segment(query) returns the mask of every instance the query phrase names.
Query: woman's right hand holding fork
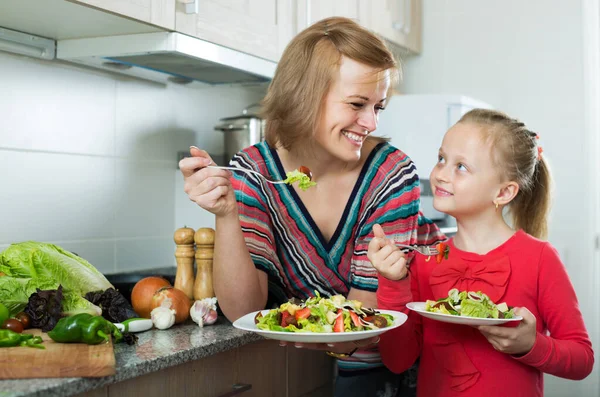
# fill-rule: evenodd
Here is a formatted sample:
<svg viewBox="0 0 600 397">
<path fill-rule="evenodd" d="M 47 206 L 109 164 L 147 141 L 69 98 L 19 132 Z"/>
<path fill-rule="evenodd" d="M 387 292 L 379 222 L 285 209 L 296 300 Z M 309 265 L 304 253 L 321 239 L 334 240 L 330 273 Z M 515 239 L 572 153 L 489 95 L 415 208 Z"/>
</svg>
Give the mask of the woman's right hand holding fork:
<svg viewBox="0 0 600 397">
<path fill-rule="evenodd" d="M 186 157 L 179 162 L 179 166 L 184 178 L 184 189 L 190 200 L 196 203 L 202 208 L 218 216 L 223 216 L 234 213 L 237 209 L 237 205 L 234 192 L 230 180 L 231 172 L 226 170 L 215 168 L 210 168 L 207 166 L 215 164 L 207 152 L 192 145 L 189 150 L 192 157 Z"/>
<path fill-rule="evenodd" d="M 368 258 L 379 273 L 386 278 L 392 280 L 399 280 L 405 277 L 408 272 L 407 263 L 407 259 L 404 253 L 396 246 L 392 240 L 387 239 L 382 227 L 376 223 L 373 227 L 374 238 L 369 242 L 367 256 Z"/>
</svg>

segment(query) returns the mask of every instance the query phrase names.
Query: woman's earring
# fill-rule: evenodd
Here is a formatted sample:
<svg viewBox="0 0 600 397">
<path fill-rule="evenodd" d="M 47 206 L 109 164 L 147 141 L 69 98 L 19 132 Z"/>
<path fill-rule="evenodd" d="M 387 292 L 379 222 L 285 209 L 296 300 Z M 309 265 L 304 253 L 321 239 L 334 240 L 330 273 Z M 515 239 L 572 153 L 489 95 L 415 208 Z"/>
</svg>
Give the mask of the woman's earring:
<svg viewBox="0 0 600 397">
<path fill-rule="evenodd" d="M 499 206 L 498 202 L 494 202 L 495 206 L 496 211 L 497 210 Z"/>
</svg>

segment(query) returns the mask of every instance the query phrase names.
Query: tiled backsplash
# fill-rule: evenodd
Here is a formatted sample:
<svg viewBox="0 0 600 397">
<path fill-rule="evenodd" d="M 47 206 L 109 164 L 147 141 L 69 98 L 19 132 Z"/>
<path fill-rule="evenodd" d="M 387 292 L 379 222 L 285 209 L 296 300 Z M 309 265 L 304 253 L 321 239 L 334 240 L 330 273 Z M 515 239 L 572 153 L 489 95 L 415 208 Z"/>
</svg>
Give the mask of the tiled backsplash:
<svg viewBox="0 0 600 397">
<path fill-rule="evenodd" d="M 246 105 L 258 101 L 263 95 L 264 87 L 210 87 L 202 89 L 163 85 L 121 77 L 57 62 L 39 61 L 0 52 L 0 251 L 15 241 L 33 240 L 55 243 L 84 257 L 100 270 L 105 273 L 157 267 L 174 266 L 173 231 L 184 224 L 195 228 L 214 225 L 213 216 L 189 201 L 183 191 L 183 182 L 177 167 L 177 154 L 193 144 L 214 153 L 223 152 L 222 132 L 212 130 L 219 118 L 239 114 Z"/>
</svg>

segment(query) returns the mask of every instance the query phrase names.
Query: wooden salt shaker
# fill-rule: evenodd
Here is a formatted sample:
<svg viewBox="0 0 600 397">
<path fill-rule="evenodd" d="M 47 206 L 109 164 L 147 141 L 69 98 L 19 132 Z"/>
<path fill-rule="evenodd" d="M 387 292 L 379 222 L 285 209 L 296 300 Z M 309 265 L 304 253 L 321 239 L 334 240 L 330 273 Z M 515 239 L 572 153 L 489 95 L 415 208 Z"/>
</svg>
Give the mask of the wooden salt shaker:
<svg viewBox="0 0 600 397">
<path fill-rule="evenodd" d="M 215 297 L 214 293 L 212 279 L 212 272 L 214 248 L 215 232 L 212 228 L 199 228 L 194 235 L 196 246 L 196 260 L 197 270 L 193 293 L 194 300 L 197 300 L 209 297 Z"/>
<path fill-rule="evenodd" d="M 176 249 L 175 254 L 177 265 L 177 270 L 175 280 L 174 287 L 182 291 L 191 299 L 193 298 L 194 274 L 194 258 L 195 254 L 194 243 L 194 237 L 195 231 L 191 228 L 184 227 L 176 230 L 174 234 L 174 240 L 176 244 Z"/>
</svg>

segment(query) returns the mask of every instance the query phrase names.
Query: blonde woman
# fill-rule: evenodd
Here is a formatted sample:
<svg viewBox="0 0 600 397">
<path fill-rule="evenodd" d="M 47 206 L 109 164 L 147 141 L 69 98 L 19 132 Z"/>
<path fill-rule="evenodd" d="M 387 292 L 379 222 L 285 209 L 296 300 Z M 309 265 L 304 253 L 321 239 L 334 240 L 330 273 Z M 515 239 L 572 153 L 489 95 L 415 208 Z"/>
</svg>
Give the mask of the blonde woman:
<svg viewBox="0 0 600 397">
<path fill-rule="evenodd" d="M 419 214 L 419 181 L 415 167 L 408 156 L 381 139 L 372 136 L 399 72 L 394 57 L 379 38 L 348 18 L 329 18 L 316 23 L 297 35 L 286 48 L 263 103 L 263 116 L 266 120 L 266 141 L 245 149 L 233 157 L 230 166 L 255 170 L 276 180 L 285 179 L 286 173 L 304 166 L 312 171 L 316 185 L 304 191 L 293 185 L 273 185 L 241 173 L 205 167 L 213 162 L 206 152 L 192 147 L 190 157 L 181 161 L 180 168 L 185 179 L 185 190 L 190 199 L 216 216 L 216 233 L 214 263 L 214 288 L 224 314 L 232 321 L 248 313 L 282 303 L 293 297 L 306 299 L 318 291 L 323 297 L 338 294 L 362 301 L 367 306 L 376 307 L 377 273 L 367 258 L 367 246 L 356 241 L 372 236 L 372 225 L 379 223 L 387 235 L 407 244 L 433 244 L 445 238 L 436 226 Z M 336 396 L 374 396 L 387 391 L 387 395 L 414 396 L 414 376 L 395 375 L 382 366 L 375 339 L 358 344 L 350 342 L 331 345 L 295 345 L 299 347 L 327 350 L 330 355 L 339 358 Z"/>
</svg>

